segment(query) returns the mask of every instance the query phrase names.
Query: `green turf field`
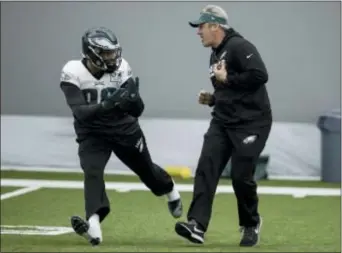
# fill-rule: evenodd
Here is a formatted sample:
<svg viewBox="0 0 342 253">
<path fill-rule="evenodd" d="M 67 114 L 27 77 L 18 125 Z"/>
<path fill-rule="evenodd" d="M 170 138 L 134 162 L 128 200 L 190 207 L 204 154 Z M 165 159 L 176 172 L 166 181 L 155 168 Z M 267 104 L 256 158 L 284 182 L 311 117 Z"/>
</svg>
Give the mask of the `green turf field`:
<svg viewBox="0 0 342 253">
<path fill-rule="evenodd" d="M 3 194 L 14 191 L 21 188 L 16 187 L 1 187 L 0 189 L 0 193 Z"/>
<path fill-rule="evenodd" d="M 108 190 L 112 211 L 103 224 L 104 243 L 97 247 L 92 247 L 82 238 L 71 232 L 58 235 L 33 235 L 26 235 L 33 228 L 5 227 L 6 226 L 48 226 L 69 228 L 69 217 L 74 214 L 83 215 L 84 206 L 82 189 L 68 189 L 42 188 L 25 194 L 1 200 L 1 252 L 131 252 L 135 251 L 146 252 L 241 252 L 341 252 L 341 224 L 340 196 L 330 196 L 295 198 L 291 196 L 281 196 L 264 194 L 260 195 L 260 212 L 264 218 L 263 228 L 260 243 L 257 247 L 249 249 L 237 247 L 239 236 L 237 221 L 236 201 L 234 195 L 230 193 L 218 193 L 214 205 L 213 216 L 204 245 L 194 245 L 177 236 L 174 231 L 174 225 L 176 220 L 169 215 L 165 199 L 156 197 L 147 191 L 134 191 L 118 192 L 114 190 Z M 8 179 L 48 179 L 52 184 L 54 180 L 62 180 L 66 182 L 70 180 L 82 182 L 82 174 L 21 172 L 1 171 L 1 180 Z M 260 185 L 273 187 L 282 186 L 332 188 L 339 189 L 340 185 L 317 182 L 310 182 L 262 181 Z M 137 182 L 137 178 L 128 176 L 107 176 L 107 180 L 114 182 Z M 191 197 L 191 192 L 181 192 L 186 212 L 190 203 Z M 1 186 L 1 195 L 18 190 L 19 188 Z M 188 184 L 193 180 L 177 180 L 177 183 Z M 221 185 L 230 185 L 229 180 L 222 180 Z M 22 234 L 2 234 L 7 231 L 8 232 Z"/>
</svg>

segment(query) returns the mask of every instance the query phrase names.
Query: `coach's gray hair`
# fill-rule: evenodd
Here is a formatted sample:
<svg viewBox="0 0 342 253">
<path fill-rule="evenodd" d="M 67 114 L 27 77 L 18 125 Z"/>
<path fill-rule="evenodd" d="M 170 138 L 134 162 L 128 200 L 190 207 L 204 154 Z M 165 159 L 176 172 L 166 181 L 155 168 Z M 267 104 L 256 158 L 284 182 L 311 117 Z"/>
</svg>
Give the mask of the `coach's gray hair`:
<svg viewBox="0 0 342 253">
<path fill-rule="evenodd" d="M 206 13 L 210 13 L 213 14 L 218 17 L 222 18 L 226 20 L 227 24 L 222 25 L 221 23 L 220 26 L 224 29 L 228 29 L 231 27 L 228 24 L 228 15 L 224 9 L 219 6 L 215 5 L 208 5 L 203 8 L 202 12 Z"/>
</svg>

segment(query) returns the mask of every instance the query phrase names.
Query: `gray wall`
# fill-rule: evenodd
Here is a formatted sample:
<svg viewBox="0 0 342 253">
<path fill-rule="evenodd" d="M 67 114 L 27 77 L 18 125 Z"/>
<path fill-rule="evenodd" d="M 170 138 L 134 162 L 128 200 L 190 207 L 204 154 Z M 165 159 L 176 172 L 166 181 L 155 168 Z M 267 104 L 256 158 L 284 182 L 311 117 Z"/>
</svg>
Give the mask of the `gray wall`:
<svg viewBox="0 0 342 253">
<path fill-rule="evenodd" d="M 130 63 L 134 71 L 141 79 L 142 91 L 146 104 L 145 116 L 203 118 L 208 116 L 209 108 L 203 108 L 196 103 L 197 92 L 203 88 L 212 90 L 208 78 L 208 62 L 209 50 L 202 47 L 194 29 L 188 26 L 187 21 L 197 16 L 205 2 L 31 2 L 1 2 L 1 114 L 36 114 L 66 116 L 71 115 L 59 87 L 60 70 L 66 61 L 80 57 L 80 38 L 85 29 L 92 26 L 103 25 L 112 28 L 118 35 L 124 48 L 124 56 Z M 320 113 L 331 108 L 340 108 L 341 33 L 340 16 L 340 2 L 219 2 L 230 14 L 231 25 L 254 43 L 258 48 L 268 68 L 270 76 L 268 87 L 276 121 L 314 122 Z"/>
</svg>

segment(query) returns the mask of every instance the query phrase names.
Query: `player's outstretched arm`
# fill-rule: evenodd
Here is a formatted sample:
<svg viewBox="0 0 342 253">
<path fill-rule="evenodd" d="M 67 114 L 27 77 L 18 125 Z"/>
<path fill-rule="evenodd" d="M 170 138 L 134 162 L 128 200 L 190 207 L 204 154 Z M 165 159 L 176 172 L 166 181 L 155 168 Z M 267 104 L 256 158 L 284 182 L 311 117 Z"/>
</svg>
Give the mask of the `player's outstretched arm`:
<svg viewBox="0 0 342 253">
<path fill-rule="evenodd" d="M 96 114 L 101 113 L 104 111 L 102 104 L 87 104 L 87 103 L 82 92 L 80 88 L 75 85 L 71 83 L 61 81 L 60 86 L 65 96 L 66 101 L 76 118 L 83 120 L 88 119 L 95 116 Z"/>
</svg>

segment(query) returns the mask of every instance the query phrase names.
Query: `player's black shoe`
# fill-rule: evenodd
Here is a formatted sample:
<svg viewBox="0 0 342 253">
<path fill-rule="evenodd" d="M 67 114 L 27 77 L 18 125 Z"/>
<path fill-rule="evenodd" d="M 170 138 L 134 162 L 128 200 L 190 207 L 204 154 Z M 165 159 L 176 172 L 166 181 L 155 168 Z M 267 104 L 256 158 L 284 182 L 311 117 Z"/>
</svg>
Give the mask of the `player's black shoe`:
<svg viewBox="0 0 342 253">
<path fill-rule="evenodd" d="M 95 238 L 91 237 L 88 233 L 89 228 L 89 224 L 88 222 L 83 220 L 81 217 L 77 216 L 72 216 L 70 222 L 71 220 L 71 225 L 73 229 L 75 232 L 76 233 L 81 236 L 88 240 L 93 246 L 100 244 L 100 238 Z"/>
<path fill-rule="evenodd" d="M 178 218 L 182 216 L 183 211 L 183 207 L 181 199 L 179 199 L 172 201 L 168 201 L 168 207 L 169 211 L 174 218 Z"/>
</svg>

